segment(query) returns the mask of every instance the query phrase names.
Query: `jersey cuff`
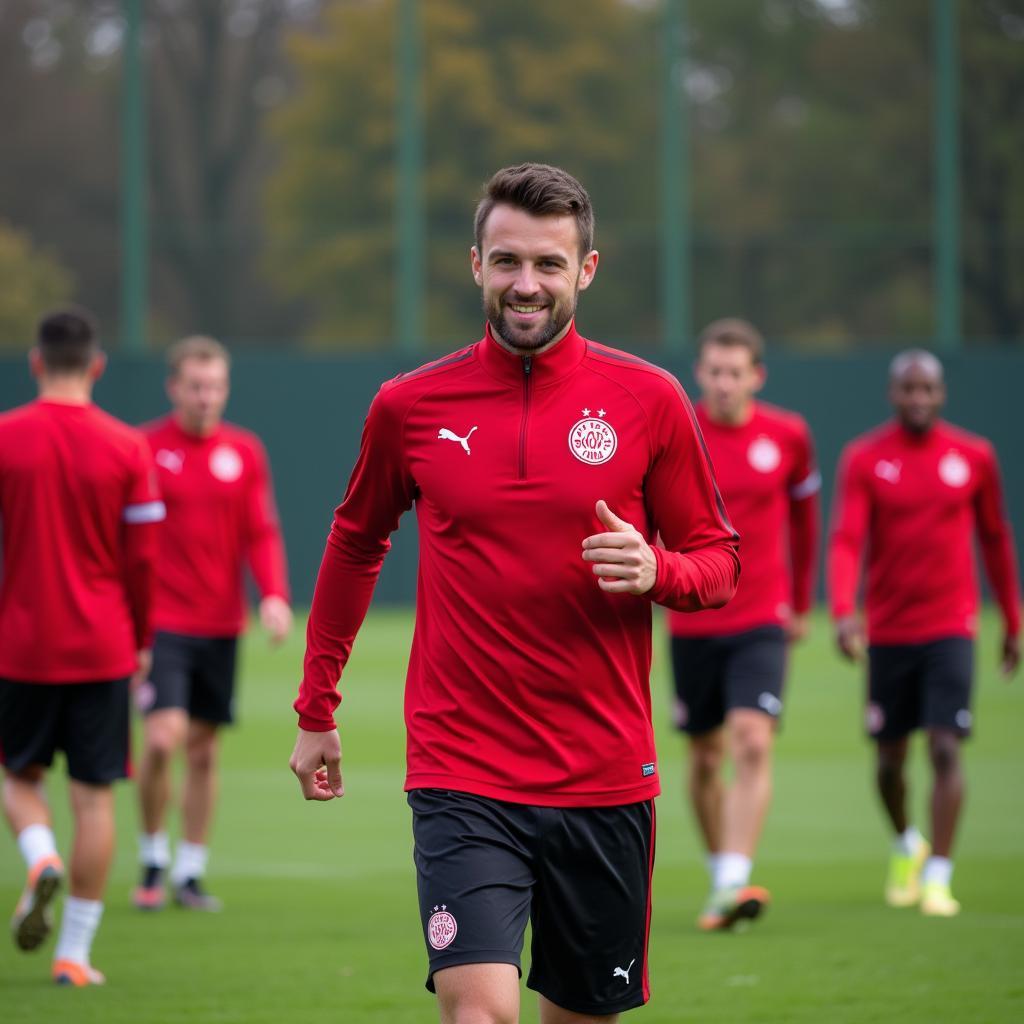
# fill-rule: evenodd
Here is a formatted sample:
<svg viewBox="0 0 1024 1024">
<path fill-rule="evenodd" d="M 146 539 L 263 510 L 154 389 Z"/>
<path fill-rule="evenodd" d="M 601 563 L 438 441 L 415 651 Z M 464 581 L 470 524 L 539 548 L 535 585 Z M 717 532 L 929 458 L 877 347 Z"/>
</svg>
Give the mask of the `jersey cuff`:
<svg viewBox="0 0 1024 1024">
<path fill-rule="evenodd" d="M 336 725 L 333 719 L 329 721 L 325 721 L 318 719 L 310 719 L 300 713 L 298 724 L 301 729 L 305 731 L 316 732 L 327 732 L 335 729 Z"/>
</svg>

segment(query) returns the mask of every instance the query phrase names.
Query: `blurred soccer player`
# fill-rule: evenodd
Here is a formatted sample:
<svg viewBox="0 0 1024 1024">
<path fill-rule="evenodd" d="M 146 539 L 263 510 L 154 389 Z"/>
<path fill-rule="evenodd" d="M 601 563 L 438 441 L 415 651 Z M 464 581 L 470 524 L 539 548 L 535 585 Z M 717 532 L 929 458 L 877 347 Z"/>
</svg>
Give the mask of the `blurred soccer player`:
<svg viewBox="0 0 1024 1024">
<path fill-rule="evenodd" d="M 170 349 L 168 388 L 172 414 L 143 428 L 152 446 L 168 511 L 158 560 L 153 663 L 149 683 L 141 688 L 138 702 L 145 715 L 144 748 L 138 779 L 143 833 L 140 837 L 141 881 L 133 897 L 139 909 L 158 910 L 165 901 L 164 874 L 168 867 L 174 899 L 181 907 L 217 911 L 221 903 L 205 890 L 203 880 L 208 858 L 207 842 L 215 804 L 218 730 L 232 721 L 237 641 L 246 620 L 243 572 L 247 563 L 262 595 L 258 614 L 273 643 L 283 640 L 291 626 L 286 564 L 265 451 L 256 435 L 221 420 L 229 394 L 229 355 L 224 347 L 208 337 L 190 337 Z M 165 823 L 170 796 L 170 763 L 182 746 L 185 754 L 181 835 L 172 867 Z"/>
<path fill-rule="evenodd" d="M 698 923 L 705 930 L 728 929 L 740 919 L 757 917 L 770 899 L 766 889 L 749 885 L 754 854 L 772 794 L 771 755 L 775 725 L 781 713 L 787 641 L 802 638 L 807 628 L 819 532 L 819 477 L 808 427 L 800 416 L 754 400 L 764 383 L 763 341 L 758 331 L 744 320 L 728 319 L 712 322 L 701 335 L 695 372 L 702 396 L 696 412 L 727 507 L 742 538 L 743 570 L 736 596 L 725 607 L 692 615 L 669 614 L 678 726 L 689 735 L 689 794 L 707 851 L 712 890 Z M 727 754 L 734 764 L 734 781 L 726 788 L 721 777 Z"/>
<path fill-rule="evenodd" d="M 336 687 L 399 518 L 415 502 L 420 532 L 420 571 L 415 634 L 407 679 L 408 775 L 422 924 L 430 960 L 428 988 L 437 992 L 442 1021 L 518 1021 L 520 956 L 527 919 L 534 923 L 530 986 L 539 992 L 543 1024 L 614 1019 L 648 999 L 647 943 L 654 844 L 653 799 L 659 788 L 650 712 L 649 670 L 652 604 L 688 611 L 723 604 L 733 593 L 738 572 L 735 534 L 727 522 L 689 402 L 675 378 L 648 363 L 583 338 L 573 324 L 578 292 L 590 286 L 598 264 L 589 196 L 576 180 L 558 168 L 527 164 L 497 172 L 477 210 L 471 272 L 482 291 L 487 323 L 483 340 L 383 385 L 368 411 L 361 452 L 329 537 L 309 619 L 304 677 L 296 704 L 301 728 L 291 762 L 307 800 L 342 796 Z"/>
<path fill-rule="evenodd" d="M 961 909 L 951 893 L 952 849 L 964 788 L 959 744 L 970 733 L 974 635 L 977 629 L 978 587 L 972 540 L 977 535 L 992 588 L 1003 614 L 1002 670 L 1009 676 L 1019 664 L 1019 588 L 1012 535 L 1005 517 L 997 457 L 990 443 L 938 418 L 946 396 L 942 366 L 931 353 L 913 349 L 896 356 L 889 371 L 889 396 L 897 418 L 849 443 L 841 458 L 829 558 L 831 602 L 839 650 L 849 659 L 861 658 L 867 641 L 869 686 L 866 729 L 877 744 L 877 788 L 896 835 L 885 892 L 888 904 L 901 907 L 917 904 L 926 915 L 953 916 Z M 933 776 L 931 800 L 931 848 L 911 822 L 907 810 L 905 767 L 910 733 L 925 728 Z M 860 560 L 866 548 L 866 631 L 855 610 Z"/>
<path fill-rule="evenodd" d="M 66 309 L 44 317 L 29 362 L 39 390 L 38 400 L 0 416 L 0 522 L 4 555 L 0 575 L 0 756 L 4 764 L 3 809 L 28 867 L 27 885 L 12 922 L 15 943 L 21 950 L 35 950 L 50 932 L 53 900 L 64 880 L 43 783 L 58 748 L 66 754 L 74 832 L 70 862 L 70 896 L 66 899 L 52 970 L 56 982 L 78 986 L 104 982 L 102 974 L 90 965 L 91 945 L 103 911 L 102 899 L 115 845 L 113 782 L 127 775 L 129 762 L 129 681 L 147 661 L 153 584 L 154 526 L 164 517 L 149 448 L 142 434 L 98 409 L 91 401 L 92 388 L 105 366 L 91 317 L 82 310 Z"/>
</svg>

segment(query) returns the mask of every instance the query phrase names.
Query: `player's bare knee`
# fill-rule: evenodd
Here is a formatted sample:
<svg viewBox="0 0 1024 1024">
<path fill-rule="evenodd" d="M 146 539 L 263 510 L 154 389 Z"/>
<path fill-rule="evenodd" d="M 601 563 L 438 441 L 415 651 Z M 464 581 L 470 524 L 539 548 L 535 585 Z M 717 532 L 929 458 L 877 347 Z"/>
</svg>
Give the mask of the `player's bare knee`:
<svg viewBox="0 0 1024 1024">
<path fill-rule="evenodd" d="M 217 746 L 215 733 L 204 734 L 190 734 L 187 745 L 186 756 L 189 767 L 193 772 L 211 772 L 215 766 Z"/>
<path fill-rule="evenodd" d="M 959 738 L 951 732 L 936 732 L 929 735 L 929 754 L 933 770 L 937 776 L 956 774 L 959 770 L 960 762 Z"/>
<path fill-rule="evenodd" d="M 691 777 L 698 783 L 705 784 L 714 780 L 721 772 L 724 760 L 724 748 L 719 733 L 692 737 L 690 744 L 689 759 L 690 763 Z"/>
</svg>

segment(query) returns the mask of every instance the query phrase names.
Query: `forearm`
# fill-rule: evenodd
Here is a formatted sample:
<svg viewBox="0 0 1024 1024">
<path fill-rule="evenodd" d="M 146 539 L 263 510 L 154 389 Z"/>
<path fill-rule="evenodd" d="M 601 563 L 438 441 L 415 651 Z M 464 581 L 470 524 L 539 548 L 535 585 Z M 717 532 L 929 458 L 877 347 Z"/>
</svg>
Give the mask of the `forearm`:
<svg viewBox="0 0 1024 1024">
<path fill-rule="evenodd" d="M 792 578 L 792 606 L 795 613 L 801 614 L 809 610 L 813 597 L 820 531 L 819 502 L 815 496 L 791 503 L 789 521 L 789 542 Z"/>
<path fill-rule="evenodd" d="M 342 535 L 334 528 L 329 537 L 318 576 L 307 628 L 307 641 L 303 677 L 294 707 L 299 716 L 299 727 L 311 731 L 323 731 L 334 727 L 333 714 L 342 699 L 336 687 L 350 654 L 355 637 L 365 617 L 388 545 L 361 546 L 356 539 Z"/>
<path fill-rule="evenodd" d="M 721 607 L 734 595 L 739 580 L 740 564 L 736 544 L 730 541 L 723 542 L 685 553 L 668 551 L 659 547 L 653 548 L 657 562 L 657 579 L 650 593 L 651 600 L 672 610 L 685 612 Z"/>
</svg>

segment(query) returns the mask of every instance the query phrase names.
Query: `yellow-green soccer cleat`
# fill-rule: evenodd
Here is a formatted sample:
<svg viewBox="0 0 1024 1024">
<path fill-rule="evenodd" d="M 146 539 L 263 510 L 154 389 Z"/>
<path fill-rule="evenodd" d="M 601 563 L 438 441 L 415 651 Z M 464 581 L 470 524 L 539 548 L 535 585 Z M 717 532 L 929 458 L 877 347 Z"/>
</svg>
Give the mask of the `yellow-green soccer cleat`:
<svg viewBox="0 0 1024 1024">
<path fill-rule="evenodd" d="M 888 906 L 904 908 L 916 905 L 919 901 L 921 893 L 920 876 L 924 864 L 931 852 L 930 844 L 921 837 L 914 852 L 908 855 L 896 851 L 890 857 L 888 873 L 885 889 L 885 899 Z"/>
<path fill-rule="evenodd" d="M 950 885 L 939 882 L 927 882 L 922 887 L 920 906 L 921 913 L 927 916 L 946 917 L 953 917 L 960 913 L 961 905 L 952 895 Z"/>
</svg>

